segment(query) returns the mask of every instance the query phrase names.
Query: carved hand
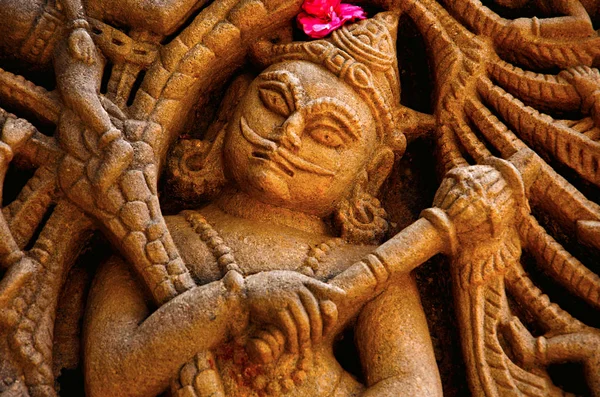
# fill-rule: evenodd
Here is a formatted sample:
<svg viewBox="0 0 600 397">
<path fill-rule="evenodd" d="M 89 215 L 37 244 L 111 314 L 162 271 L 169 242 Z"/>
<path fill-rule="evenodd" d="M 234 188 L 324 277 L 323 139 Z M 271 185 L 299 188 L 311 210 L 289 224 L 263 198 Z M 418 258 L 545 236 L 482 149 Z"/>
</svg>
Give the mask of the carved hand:
<svg viewBox="0 0 600 397">
<path fill-rule="evenodd" d="M 458 240 L 454 242 L 455 247 L 458 242 L 462 248 L 479 246 L 500 237 L 507 231 L 514 234 L 514 224 L 519 214 L 521 207 L 526 207 L 524 182 L 520 174 L 511 162 L 495 158 L 489 158 L 486 165 L 481 165 L 456 168 L 449 172 L 437 192 L 434 201 L 434 206 L 444 210 L 452 224 Z M 527 157 L 529 152 L 524 152 L 518 155 Z M 457 248 L 453 247 L 452 252 Z"/>
<path fill-rule="evenodd" d="M 338 301 L 344 297 L 345 292 L 339 288 L 292 271 L 273 271 L 259 273 L 247 278 L 246 283 L 247 302 L 252 322 L 267 325 L 267 329 L 249 342 L 249 353 L 255 358 L 264 362 L 272 361 L 281 353 L 283 338 L 279 331 L 283 332 L 288 350 L 293 353 L 298 352 L 300 347 L 306 346 L 311 343 L 317 343 L 335 326 L 338 316 L 337 307 L 333 301 Z"/>
<path fill-rule="evenodd" d="M 535 37 L 540 36 L 539 27 L 536 32 L 536 26 L 531 18 L 518 18 L 510 21 L 509 25 L 511 29 L 511 33 L 515 36 L 516 40 L 531 40 Z"/>
<path fill-rule="evenodd" d="M 77 59 L 91 66 L 94 62 L 94 57 L 95 45 L 92 39 L 89 34 L 86 30 L 82 28 L 77 29 L 73 30 L 69 37 L 68 42 L 69 49 L 72 55 Z"/>
</svg>

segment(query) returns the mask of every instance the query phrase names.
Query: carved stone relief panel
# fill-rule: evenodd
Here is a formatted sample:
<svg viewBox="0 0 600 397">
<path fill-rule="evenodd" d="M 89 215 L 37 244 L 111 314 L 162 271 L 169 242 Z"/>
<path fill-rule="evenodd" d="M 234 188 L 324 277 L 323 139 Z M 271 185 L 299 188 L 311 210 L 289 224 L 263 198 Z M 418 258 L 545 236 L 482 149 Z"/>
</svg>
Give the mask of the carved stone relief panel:
<svg viewBox="0 0 600 397">
<path fill-rule="evenodd" d="M 600 71 L 599 2 L 592 0 L 371 0 L 352 5 L 333 0 L 165 0 L 0 0 L 0 396 L 298 396 L 600 396 Z"/>
</svg>

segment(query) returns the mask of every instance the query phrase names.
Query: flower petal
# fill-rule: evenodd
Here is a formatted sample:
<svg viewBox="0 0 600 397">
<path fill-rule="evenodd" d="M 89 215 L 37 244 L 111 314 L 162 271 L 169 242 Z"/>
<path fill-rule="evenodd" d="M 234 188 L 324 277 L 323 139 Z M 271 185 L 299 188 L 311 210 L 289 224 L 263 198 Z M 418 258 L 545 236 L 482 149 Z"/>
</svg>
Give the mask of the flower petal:
<svg viewBox="0 0 600 397">
<path fill-rule="evenodd" d="M 335 10 L 337 14 L 339 14 L 340 18 L 343 23 L 347 21 L 352 21 L 366 19 L 367 16 L 364 10 L 359 6 L 344 3 L 340 3 Z"/>
<path fill-rule="evenodd" d="M 305 0 L 302 5 L 302 9 L 308 13 L 316 17 L 325 17 L 329 16 L 332 11 L 339 6 L 341 0 Z"/>
<path fill-rule="evenodd" d="M 342 21 L 334 12 L 331 19 L 315 17 L 303 12 L 298 15 L 297 20 L 303 30 L 310 38 L 322 38 L 327 36 L 328 34 L 337 29 L 344 23 Z"/>
<path fill-rule="evenodd" d="M 345 22 L 366 19 L 366 13 L 361 7 L 349 4 L 343 4 L 338 0 L 305 0 L 302 6 L 303 10 L 297 17 L 297 21 L 307 35 L 312 38 L 322 38 L 327 36 L 328 34 L 342 26 Z"/>
</svg>

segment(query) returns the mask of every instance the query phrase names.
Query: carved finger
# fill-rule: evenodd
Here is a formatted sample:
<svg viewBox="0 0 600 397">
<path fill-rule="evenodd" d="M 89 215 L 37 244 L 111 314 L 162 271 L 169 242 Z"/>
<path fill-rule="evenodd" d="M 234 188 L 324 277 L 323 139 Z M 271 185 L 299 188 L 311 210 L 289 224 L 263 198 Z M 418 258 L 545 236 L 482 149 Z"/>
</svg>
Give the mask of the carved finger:
<svg viewBox="0 0 600 397">
<path fill-rule="evenodd" d="M 73 56 L 77 59 L 81 59 L 82 58 L 81 45 L 81 41 L 77 38 L 76 37 L 70 40 L 69 41 L 69 48 L 71 52 L 72 56 Z"/>
<path fill-rule="evenodd" d="M 269 364 L 275 360 L 274 355 L 269 343 L 260 337 L 254 337 L 249 340 L 246 346 L 246 351 L 248 355 L 253 362 L 264 364 Z"/>
<path fill-rule="evenodd" d="M 76 56 L 77 54 L 77 45 L 74 38 L 70 37 L 69 38 L 68 43 L 68 47 L 70 54 Z"/>
<path fill-rule="evenodd" d="M 275 339 L 277 341 L 278 345 L 284 347 L 285 345 L 285 336 L 279 328 L 275 327 L 276 326 L 269 325 L 266 329 Z"/>
<path fill-rule="evenodd" d="M 315 296 L 320 297 L 326 299 L 339 300 L 343 300 L 347 294 L 343 289 L 333 285 L 325 283 L 315 279 L 311 279 L 304 284 Z"/>
<path fill-rule="evenodd" d="M 463 195 L 459 195 L 454 202 L 453 201 L 449 207 L 441 207 L 447 212 L 451 219 L 456 217 L 459 215 L 473 204 L 471 198 Z"/>
<path fill-rule="evenodd" d="M 309 316 L 302 303 L 300 299 L 293 302 L 288 307 L 294 319 L 297 326 L 298 336 L 298 342 L 300 347 L 306 347 L 310 342 L 310 321 Z"/>
<path fill-rule="evenodd" d="M 266 330 L 263 330 L 258 333 L 257 337 L 262 340 L 266 342 L 269 346 L 272 353 L 273 360 L 277 360 L 283 352 L 285 345 L 285 338 L 280 339 L 273 334 L 270 329 Z"/>
<path fill-rule="evenodd" d="M 313 343 L 317 343 L 321 340 L 323 333 L 323 322 L 320 311 L 319 304 L 318 300 L 314 296 L 314 295 L 307 290 L 299 293 L 300 298 L 308 314 L 310 323 L 310 336 Z"/>
<path fill-rule="evenodd" d="M 452 207 L 456 201 L 457 200 L 461 197 L 461 195 L 458 191 L 450 189 L 448 193 L 444 197 L 442 202 L 436 205 L 437 206 L 441 208 L 446 209 Z"/>
<path fill-rule="evenodd" d="M 323 334 L 326 335 L 333 329 L 337 322 L 338 318 L 338 314 L 337 305 L 333 301 L 329 300 L 324 301 L 320 302 L 320 308 L 323 320 Z"/>
<path fill-rule="evenodd" d="M 287 341 L 288 351 L 291 353 L 298 353 L 299 349 L 298 342 L 298 332 L 294 321 L 291 313 L 288 308 L 284 310 L 279 311 L 278 316 L 279 321 L 282 327 L 286 337 Z"/>
<path fill-rule="evenodd" d="M 571 70 L 567 69 L 568 70 L 564 70 L 559 73 L 559 76 L 570 82 L 575 78 L 575 72 Z"/>
</svg>

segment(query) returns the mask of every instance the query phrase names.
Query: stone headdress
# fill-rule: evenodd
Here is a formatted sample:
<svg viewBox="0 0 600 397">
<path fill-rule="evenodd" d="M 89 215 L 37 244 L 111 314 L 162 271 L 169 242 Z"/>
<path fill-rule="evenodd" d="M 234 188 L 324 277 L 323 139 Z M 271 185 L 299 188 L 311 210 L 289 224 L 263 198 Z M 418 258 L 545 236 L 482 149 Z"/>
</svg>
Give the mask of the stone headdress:
<svg viewBox="0 0 600 397">
<path fill-rule="evenodd" d="M 398 116 L 400 104 L 400 83 L 396 53 L 396 42 L 398 15 L 392 12 L 382 12 L 371 18 L 345 26 L 333 32 L 330 38 L 306 42 L 294 42 L 287 44 L 273 44 L 266 42 L 259 43 L 255 49 L 256 60 L 266 66 L 288 60 L 304 60 L 324 67 L 355 90 L 369 106 L 376 121 L 378 135 L 383 143 L 391 147 L 394 151 L 403 153 L 406 146 L 406 139 L 403 133 L 396 128 L 399 124 Z"/>
</svg>

